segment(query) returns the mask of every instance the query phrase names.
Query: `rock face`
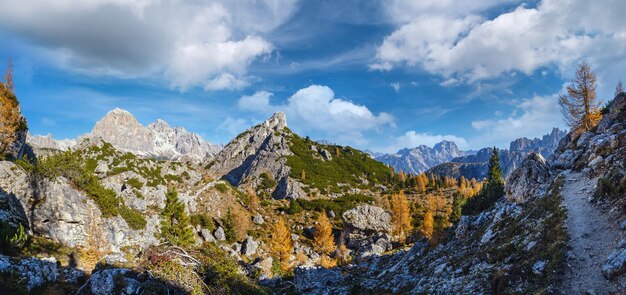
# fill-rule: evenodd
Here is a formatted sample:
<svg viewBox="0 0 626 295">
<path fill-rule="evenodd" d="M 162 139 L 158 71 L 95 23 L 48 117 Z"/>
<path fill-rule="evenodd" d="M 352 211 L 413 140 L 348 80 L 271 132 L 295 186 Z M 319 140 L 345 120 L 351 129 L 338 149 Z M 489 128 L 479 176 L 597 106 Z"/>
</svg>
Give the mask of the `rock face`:
<svg viewBox="0 0 626 295">
<path fill-rule="evenodd" d="M 424 172 L 430 168 L 449 161 L 455 158 L 468 155 L 468 152 L 460 151 L 455 143 L 450 141 L 442 141 L 442 142 L 435 144 L 433 148 L 423 145 L 410 149 L 403 149 L 394 154 L 388 154 L 378 155 L 375 159 L 394 168 L 397 171 L 403 171 L 406 173 L 416 174 Z"/>
<path fill-rule="evenodd" d="M 390 236 L 388 235 L 391 231 L 391 215 L 383 210 L 382 208 L 369 205 L 361 205 L 347 211 L 342 215 L 344 227 L 343 233 L 346 240 L 346 246 L 356 251 L 358 257 L 364 257 L 374 255 L 379 255 L 388 250 L 391 250 Z"/>
<path fill-rule="evenodd" d="M 76 190 L 62 176 L 55 180 L 43 179 L 32 179 L 12 162 L 2 161 L 0 166 L 0 204 L 8 202 L 13 221 L 18 221 L 28 226 L 35 234 L 43 236 L 71 247 L 86 245 L 86 238 L 91 229 L 95 227 L 103 229 L 101 233 L 108 242 L 112 251 L 119 251 L 120 247 L 132 245 L 147 245 L 159 243 L 153 234 L 159 230 L 158 219 L 148 219 L 148 225 L 145 230 L 137 231 L 130 229 L 126 222 L 119 216 L 104 218 L 93 200 L 84 193 Z"/>
<path fill-rule="evenodd" d="M 618 174 L 622 175 L 626 172 L 623 164 L 626 159 L 626 93 L 623 92 L 615 97 L 607 112 L 600 121 L 595 129 L 584 133 L 576 132 L 571 133 L 560 142 L 557 149 L 550 159 L 551 168 L 559 170 L 565 170 L 569 169 L 578 170 L 588 170 L 592 176 L 603 175 Z"/>
<path fill-rule="evenodd" d="M 47 134 L 46 136 L 38 135 L 34 135 L 28 134 L 27 139 L 27 143 L 35 149 L 42 149 L 67 150 L 73 148 L 76 144 L 76 140 L 69 139 L 57 140 L 52 138 L 51 134 Z"/>
<path fill-rule="evenodd" d="M 26 145 L 27 131 L 17 131 L 15 135 L 15 140 L 8 145 L 4 150 L 5 157 L 10 160 L 13 160 L 21 158 L 25 151 Z"/>
<path fill-rule="evenodd" d="M 519 166 L 529 153 L 534 152 L 540 154 L 545 158 L 549 158 L 558 146 L 560 139 L 564 138 L 566 133 L 554 127 L 551 133 L 544 135 L 541 139 L 537 138 L 533 139 L 524 138 L 520 138 L 511 142 L 508 150 L 504 149 L 499 151 L 500 163 L 504 176 L 507 177 Z M 480 179 L 487 177 L 488 167 L 488 162 L 493 150 L 492 148 L 483 148 L 474 154 L 455 158 L 449 162 L 434 167 L 429 170 L 429 173 L 457 178 L 463 176 L 469 179 L 473 178 Z"/>
<path fill-rule="evenodd" d="M 256 188 L 260 183 L 260 175 L 265 172 L 277 181 L 278 185 L 272 195 L 276 198 L 283 198 L 287 197 L 298 198 L 306 196 L 299 182 L 289 177 L 291 168 L 287 165 L 285 157 L 293 154 L 290 150 L 287 137 L 291 131 L 286 130 L 287 125 L 285 113 L 279 112 L 264 122 L 240 134 L 223 148 L 215 158 L 214 163 L 210 170 L 213 174 L 228 181 L 235 186 Z"/>
<path fill-rule="evenodd" d="M 518 203 L 522 203 L 535 196 L 542 195 L 545 190 L 549 177 L 548 167 L 545 159 L 539 153 L 530 153 L 523 161 L 520 167 L 513 172 L 509 177 L 506 183 L 505 188 L 507 199 Z"/>
<path fill-rule="evenodd" d="M 112 144 L 116 148 L 120 150 L 133 153 L 141 156 L 177 160 L 186 160 L 203 161 L 211 158 L 220 150 L 220 146 L 207 143 L 197 134 L 186 131 L 184 128 L 180 127 L 171 128 L 166 122 L 160 119 L 146 127 L 142 126 L 135 118 L 132 114 L 125 110 L 117 108 L 111 111 L 94 126 L 90 134 L 85 135 L 83 138 L 101 138 L 105 141 Z"/>
</svg>

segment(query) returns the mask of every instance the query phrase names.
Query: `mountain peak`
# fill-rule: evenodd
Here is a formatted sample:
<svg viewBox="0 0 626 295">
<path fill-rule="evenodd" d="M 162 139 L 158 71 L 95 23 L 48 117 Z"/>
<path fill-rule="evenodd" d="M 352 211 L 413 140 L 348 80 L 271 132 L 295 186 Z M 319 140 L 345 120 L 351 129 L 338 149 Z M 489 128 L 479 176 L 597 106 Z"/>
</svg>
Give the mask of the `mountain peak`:
<svg viewBox="0 0 626 295">
<path fill-rule="evenodd" d="M 281 130 L 287 126 L 286 116 L 284 112 L 275 112 L 269 119 L 262 123 L 262 125 L 275 130 Z"/>
<path fill-rule="evenodd" d="M 128 115 L 133 116 L 130 112 L 124 109 L 122 109 L 118 107 L 115 108 L 107 113 L 107 115 L 111 114 L 122 115 Z"/>
</svg>

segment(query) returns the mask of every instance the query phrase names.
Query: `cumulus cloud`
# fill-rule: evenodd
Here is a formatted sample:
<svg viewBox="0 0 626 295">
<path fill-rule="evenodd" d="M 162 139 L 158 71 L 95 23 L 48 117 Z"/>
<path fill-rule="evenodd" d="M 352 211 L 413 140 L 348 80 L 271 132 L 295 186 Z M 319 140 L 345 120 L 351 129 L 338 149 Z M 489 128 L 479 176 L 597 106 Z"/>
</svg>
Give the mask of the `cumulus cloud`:
<svg viewBox="0 0 626 295">
<path fill-rule="evenodd" d="M 288 98 L 286 103 L 281 105 L 272 105 L 269 100 L 273 93 L 260 91 L 250 96 L 242 96 L 238 102 L 239 109 L 257 112 L 265 115 L 278 110 L 285 111 L 290 125 L 301 131 L 322 131 L 333 139 L 338 139 L 344 142 L 361 144 L 366 142 L 362 132 L 381 129 L 386 126 L 395 126 L 394 119 L 390 114 L 382 112 L 377 115 L 373 113 L 366 107 L 340 98 L 336 98 L 333 90 L 326 86 L 312 85 L 298 91 Z"/>
<path fill-rule="evenodd" d="M 522 137 L 526 137 L 530 138 L 539 137 L 547 133 L 554 127 L 565 128 L 556 96 L 537 96 L 524 100 L 518 104 L 513 112 L 509 117 L 495 120 L 491 119 L 473 121 L 472 126 L 480 134 L 469 141 L 474 146 L 478 146 L 493 145 L 501 147 L 507 147 L 511 140 Z"/>
<path fill-rule="evenodd" d="M 442 141 L 450 141 L 455 142 L 460 149 L 468 149 L 468 142 L 464 138 L 453 135 L 437 135 L 429 133 L 420 133 L 413 131 L 409 131 L 404 134 L 400 136 L 393 138 L 393 144 L 377 149 L 386 153 L 394 153 L 401 149 L 408 148 L 412 148 L 417 147 L 421 145 L 425 145 L 431 147 L 438 143 Z"/>
<path fill-rule="evenodd" d="M 69 69 L 96 75 L 131 76 L 135 77 L 162 74 L 172 87 L 184 90 L 193 87 L 202 87 L 208 90 L 229 89 L 240 89 L 249 83 L 246 75 L 249 65 L 256 60 L 271 53 L 274 48 L 272 43 L 263 37 L 288 19 L 296 7 L 296 0 L 259 0 L 244 6 L 232 1 L 215 0 L 211 1 L 177 0 L 62 0 L 56 1 L 24 0 L 20 1 L 4 1 L 0 13 L 0 28 L 18 34 L 35 47 L 44 49 L 55 62 Z"/>
<path fill-rule="evenodd" d="M 238 107 L 243 110 L 258 112 L 266 113 L 270 113 L 274 108 L 270 103 L 270 99 L 274 94 L 266 91 L 258 91 L 252 95 L 248 96 L 243 96 L 239 99 L 238 103 Z"/>
<path fill-rule="evenodd" d="M 401 65 L 419 66 L 431 73 L 440 75 L 452 81 L 473 82 L 477 80 L 493 78 L 509 72 L 522 72 L 531 75 L 536 69 L 547 66 L 556 66 L 562 71 L 570 71 L 572 64 L 583 58 L 608 70 L 615 61 L 622 63 L 626 54 L 622 48 L 626 42 L 626 24 L 622 20 L 620 12 L 626 10 L 626 2 L 618 0 L 585 1 L 543 0 L 535 7 L 528 7 L 524 3 L 513 10 L 489 19 L 481 16 L 481 11 L 496 5 L 490 1 L 464 13 L 460 10 L 457 14 L 441 13 L 434 9 L 417 9 L 403 8 L 404 13 L 397 30 L 385 38 L 377 50 L 375 60 L 369 67 L 376 70 L 388 70 Z M 458 1 L 442 1 L 441 5 L 453 4 Z"/>
</svg>

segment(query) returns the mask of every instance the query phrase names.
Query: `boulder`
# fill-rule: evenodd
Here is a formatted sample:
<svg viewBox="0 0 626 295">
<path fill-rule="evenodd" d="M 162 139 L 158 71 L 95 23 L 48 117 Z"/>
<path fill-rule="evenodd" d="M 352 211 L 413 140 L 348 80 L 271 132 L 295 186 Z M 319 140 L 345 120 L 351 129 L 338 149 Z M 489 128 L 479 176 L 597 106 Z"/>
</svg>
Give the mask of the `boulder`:
<svg viewBox="0 0 626 295">
<path fill-rule="evenodd" d="M 605 278 L 609 280 L 613 279 L 617 277 L 626 272 L 626 250 L 619 250 L 609 255 L 606 262 L 602 266 L 602 273 Z"/>
<path fill-rule="evenodd" d="M 216 240 L 213 235 L 212 235 L 208 229 L 204 228 L 202 228 L 200 232 L 202 237 L 205 240 L 203 241 L 214 243 L 216 242 Z"/>
<path fill-rule="evenodd" d="M 535 153 L 531 153 L 523 160 L 519 168 L 518 168 L 508 177 L 505 187 L 506 196 L 508 200 L 517 203 L 521 203 L 540 194 L 545 190 L 545 186 L 549 178 L 549 173 L 546 161 L 540 154 Z"/>
<path fill-rule="evenodd" d="M 345 226 L 355 230 L 366 232 L 391 232 L 391 215 L 381 208 L 365 204 L 366 205 L 361 205 L 347 211 L 342 215 Z"/>
<path fill-rule="evenodd" d="M 455 237 L 458 239 L 462 239 L 466 237 L 471 225 L 471 217 L 469 216 L 461 216 L 461 217 L 459 221 L 455 230 Z"/>
<path fill-rule="evenodd" d="M 103 161 L 99 161 L 97 166 L 94 171 L 97 174 L 101 175 L 105 175 L 109 172 L 109 168 L 107 162 Z"/>
<path fill-rule="evenodd" d="M 214 237 L 219 241 L 223 241 L 227 239 L 226 238 L 224 230 L 222 227 L 218 227 L 214 233 Z"/>
<path fill-rule="evenodd" d="M 343 234 L 346 239 L 346 246 L 351 249 L 355 250 L 358 257 L 363 257 L 381 253 L 391 249 L 390 236 L 387 234 L 391 232 L 391 215 L 383 210 L 382 208 L 368 205 L 361 205 L 347 211 L 342 215 L 344 226 Z"/>
<path fill-rule="evenodd" d="M 141 285 L 141 283 L 132 277 L 132 272 L 127 269 L 107 269 L 96 272 L 92 275 L 84 286 L 81 287 L 77 293 L 78 294 L 106 295 L 111 294 L 137 294 Z"/>
<path fill-rule="evenodd" d="M 241 254 L 247 256 L 251 256 L 255 254 L 256 254 L 258 247 L 258 242 L 255 241 L 252 237 L 248 236 L 244 241 L 241 247 Z"/>
<path fill-rule="evenodd" d="M 254 224 L 260 225 L 264 224 L 264 219 L 261 214 L 257 213 L 253 216 L 252 220 Z"/>
</svg>

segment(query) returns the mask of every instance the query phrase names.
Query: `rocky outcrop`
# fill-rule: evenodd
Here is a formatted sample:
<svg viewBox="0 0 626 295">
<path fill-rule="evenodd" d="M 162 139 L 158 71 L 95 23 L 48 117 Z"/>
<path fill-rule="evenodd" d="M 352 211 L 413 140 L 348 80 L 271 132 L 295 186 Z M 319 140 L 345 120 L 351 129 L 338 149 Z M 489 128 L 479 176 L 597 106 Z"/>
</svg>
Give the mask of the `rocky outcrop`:
<svg viewBox="0 0 626 295">
<path fill-rule="evenodd" d="M 0 255 L 0 285 L 3 285 L 0 293 L 9 294 L 27 291 L 30 292 L 37 288 L 47 284 L 60 283 L 67 285 L 75 285 L 83 281 L 86 275 L 81 271 L 71 268 L 64 268 L 59 266 L 54 258 L 41 259 L 33 258 L 23 258 L 11 257 Z"/>
<path fill-rule="evenodd" d="M 506 196 L 508 200 L 513 202 L 522 203 L 535 196 L 543 195 L 544 192 L 550 178 L 547 164 L 545 159 L 539 153 L 531 153 L 524 159 L 519 168 L 514 171 L 509 177 L 506 183 L 505 188 Z"/>
<path fill-rule="evenodd" d="M 112 144 L 117 149 L 146 157 L 151 157 L 174 160 L 184 160 L 203 161 L 212 159 L 215 154 L 220 150 L 221 146 L 210 144 L 203 140 L 198 134 L 189 132 L 181 127 L 172 128 L 164 121 L 160 119 L 146 127 L 142 126 L 135 118 L 132 114 L 125 110 L 117 108 L 109 112 L 106 116 L 96 123 L 91 132 L 78 140 L 79 142 L 83 138 L 100 138 L 107 142 Z"/>
<path fill-rule="evenodd" d="M 285 113 L 279 112 L 264 122 L 240 134 L 228 144 L 224 148 L 214 159 L 214 165 L 210 168 L 211 173 L 228 181 L 235 186 L 257 188 L 261 183 L 261 174 L 266 173 L 277 181 L 278 185 L 272 194 L 276 198 L 298 198 L 306 196 L 299 182 L 289 177 L 291 169 L 288 165 L 285 157 L 293 154 L 290 149 L 288 136 L 290 132 L 287 128 Z"/>
<path fill-rule="evenodd" d="M 468 155 L 468 152 L 460 151 L 455 143 L 450 141 L 443 141 L 436 144 L 431 148 L 424 145 L 409 149 L 403 149 L 394 154 L 386 154 L 375 157 L 375 159 L 393 168 L 397 171 L 404 171 L 405 173 L 418 174 L 426 171 L 430 168 L 449 161 L 455 158 Z"/>
<path fill-rule="evenodd" d="M 391 238 L 389 235 L 392 229 L 391 222 L 391 215 L 381 208 L 365 204 L 366 205 L 360 205 L 352 209 L 347 211 L 342 215 L 344 228 L 343 233 L 346 240 L 345 242 L 347 247 L 356 251 L 357 256 L 362 258 L 373 255 L 379 255 L 391 249 Z"/>
<path fill-rule="evenodd" d="M 83 192 L 77 190 L 70 185 L 66 179 L 62 177 L 52 180 L 45 178 L 35 179 L 28 175 L 12 162 L 2 161 L 0 165 L 0 198 L 8 199 L 10 206 L 11 218 L 27 225 L 34 234 L 46 237 L 70 247 L 74 247 L 87 245 L 87 238 L 95 228 L 101 230 L 100 234 L 104 236 L 111 250 L 116 251 L 125 246 L 138 245 L 145 246 L 158 243 L 154 233 L 159 231 L 160 227 L 158 218 L 147 217 L 148 223 L 145 230 L 136 231 L 131 229 L 123 219 L 119 216 L 104 218 L 94 201 Z M 0 199 L 0 203 L 7 202 Z M 24 216 L 27 220 L 23 221 Z"/>
<path fill-rule="evenodd" d="M 3 148 L 4 157 L 9 160 L 19 159 L 25 154 L 26 146 L 27 130 L 22 130 L 24 131 L 19 131 L 15 132 L 14 136 L 14 140 L 9 143 L 8 146 L 4 147 Z"/>
</svg>

